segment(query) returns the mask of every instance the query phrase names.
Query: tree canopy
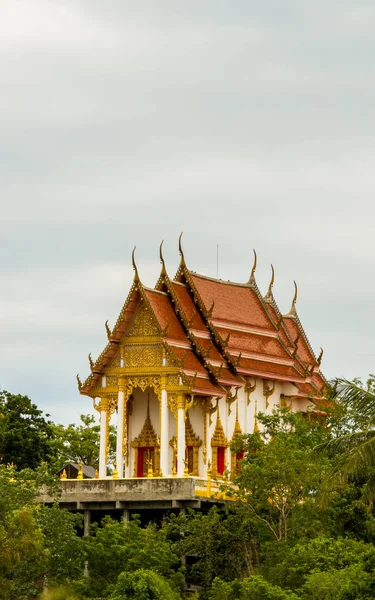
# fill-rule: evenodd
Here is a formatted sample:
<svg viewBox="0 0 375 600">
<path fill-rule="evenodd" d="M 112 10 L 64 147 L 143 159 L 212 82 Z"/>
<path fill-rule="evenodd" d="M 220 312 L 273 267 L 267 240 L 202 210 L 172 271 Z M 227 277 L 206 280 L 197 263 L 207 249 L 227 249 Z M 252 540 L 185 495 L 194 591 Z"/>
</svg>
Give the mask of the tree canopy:
<svg viewBox="0 0 375 600">
<path fill-rule="evenodd" d="M 53 424 L 27 397 L 2 392 L 0 399 L 0 446 L 2 454 L 0 471 L 0 597 L 9 600 L 86 600 L 90 599 L 181 600 L 186 597 L 202 600 L 367 600 L 375 598 L 375 519 L 373 501 L 374 462 L 372 456 L 372 436 L 375 407 L 374 379 L 372 375 L 364 388 L 357 382 L 336 381 L 333 390 L 333 411 L 323 419 L 316 416 L 295 414 L 285 409 L 276 410 L 270 415 L 258 415 L 259 432 L 237 437 L 232 450 L 244 452 L 235 481 L 224 490 L 231 499 L 223 506 L 214 506 L 208 511 L 189 511 L 185 514 L 166 514 L 162 523 L 150 522 L 145 528 L 136 517 L 129 521 L 117 521 L 108 516 L 91 526 L 91 536 L 82 538 L 82 516 L 62 510 L 57 503 L 48 507 L 39 504 L 37 498 L 41 485 L 47 485 L 53 494 L 59 484 L 54 475 L 57 465 L 69 461 L 95 465 L 98 450 L 99 428 L 92 417 L 83 415 L 79 424 L 65 427 Z M 196 596 L 186 593 L 194 587 Z"/>
</svg>

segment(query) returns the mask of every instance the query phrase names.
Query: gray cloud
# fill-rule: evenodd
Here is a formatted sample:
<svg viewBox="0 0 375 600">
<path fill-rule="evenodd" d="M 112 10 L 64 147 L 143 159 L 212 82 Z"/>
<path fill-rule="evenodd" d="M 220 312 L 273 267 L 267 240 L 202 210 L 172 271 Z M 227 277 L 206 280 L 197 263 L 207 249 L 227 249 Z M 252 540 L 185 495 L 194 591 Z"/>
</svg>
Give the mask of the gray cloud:
<svg viewBox="0 0 375 600">
<path fill-rule="evenodd" d="M 275 294 L 282 310 L 289 310 L 294 278 L 300 283 L 299 312 L 314 349 L 325 346 L 324 369 L 327 375 L 364 376 L 374 368 L 374 328 L 372 316 L 375 288 L 370 275 L 374 268 L 373 204 L 374 188 L 374 52 L 375 10 L 372 2 L 350 0 L 312 3 L 294 0 L 283 2 L 166 1 L 137 3 L 124 0 L 3 0 L 0 7 L 0 182 L 2 229 L 0 237 L 0 385 L 29 395 L 56 420 L 71 421 L 90 408 L 90 402 L 76 395 L 75 373 L 88 374 L 87 353 L 98 354 L 105 343 L 104 320 L 114 322 L 131 285 L 130 251 L 135 244 L 141 275 L 147 285 L 153 285 L 159 275 L 158 246 L 163 238 L 168 268 L 172 274 L 178 265 L 177 238 L 182 229 L 190 268 L 211 275 L 216 275 L 216 247 L 219 243 L 219 276 L 245 282 L 251 267 L 253 246 L 259 253 L 259 285 L 266 290 L 272 261 L 276 268 Z"/>
</svg>

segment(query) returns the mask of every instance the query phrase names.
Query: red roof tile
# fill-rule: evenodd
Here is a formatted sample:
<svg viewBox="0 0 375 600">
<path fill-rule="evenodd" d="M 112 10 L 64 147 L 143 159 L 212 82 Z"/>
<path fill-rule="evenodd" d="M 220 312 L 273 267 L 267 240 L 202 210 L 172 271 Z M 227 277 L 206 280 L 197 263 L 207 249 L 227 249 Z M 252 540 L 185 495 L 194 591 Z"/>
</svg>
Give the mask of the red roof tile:
<svg viewBox="0 0 375 600">
<path fill-rule="evenodd" d="M 201 330 L 206 332 L 207 328 L 205 323 L 199 311 L 196 307 L 192 299 L 189 291 L 185 285 L 183 284 L 172 281 L 170 283 L 173 291 L 176 295 L 188 320 L 190 320 L 194 313 L 194 317 L 191 326 L 190 324 L 191 329 Z"/>
<path fill-rule="evenodd" d="M 217 327 L 221 337 L 225 339 L 230 330 L 230 335 L 228 346 L 230 352 L 234 350 L 245 352 L 245 351 L 283 358 L 289 358 L 288 354 L 284 350 L 277 338 L 242 332 L 225 329 Z"/>
<path fill-rule="evenodd" d="M 206 278 L 190 272 L 190 276 L 207 310 L 215 303 L 212 315 L 212 318 L 224 320 L 229 322 L 259 327 L 268 328 L 272 327 L 255 291 L 251 287 L 216 281 Z"/>
<path fill-rule="evenodd" d="M 185 332 L 178 318 L 175 313 L 169 297 L 165 293 L 145 288 L 144 291 L 145 295 L 149 302 L 161 329 L 164 330 L 168 325 L 167 333 L 167 337 L 170 338 L 182 340 L 188 342 Z"/>
<path fill-rule="evenodd" d="M 302 380 L 302 378 L 291 365 L 290 366 L 264 361 L 246 358 L 241 357 L 238 369 L 239 373 L 247 371 L 254 372 L 253 375 L 262 373 L 273 374 L 275 379 L 279 376 L 290 381 Z"/>
</svg>

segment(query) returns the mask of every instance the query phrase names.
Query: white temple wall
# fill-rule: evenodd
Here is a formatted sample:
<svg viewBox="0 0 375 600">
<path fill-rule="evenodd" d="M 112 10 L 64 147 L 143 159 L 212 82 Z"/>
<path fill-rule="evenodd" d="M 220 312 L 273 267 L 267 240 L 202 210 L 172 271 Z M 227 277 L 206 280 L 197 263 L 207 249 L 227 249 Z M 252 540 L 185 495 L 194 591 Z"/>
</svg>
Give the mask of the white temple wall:
<svg viewBox="0 0 375 600">
<path fill-rule="evenodd" d="M 238 417 L 242 432 L 245 433 L 247 425 L 247 397 L 245 391 L 243 387 L 238 390 Z M 232 411 L 234 405 L 234 415 L 236 411 L 236 406 L 235 402 L 232 406 Z M 233 435 L 233 430 L 232 433 Z"/>
<path fill-rule="evenodd" d="M 189 411 L 189 417 L 194 433 L 199 437 L 202 442 L 201 446 L 199 447 L 198 462 L 198 470 L 199 476 L 203 476 L 205 473 L 205 466 L 203 462 L 203 451 L 204 437 L 204 433 L 203 412 L 201 406 L 195 404 Z"/>
<path fill-rule="evenodd" d="M 280 407 L 280 398 L 282 393 L 285 393 L 281 390 L 283 390 L 283 383 L 270 381 L 269 383 L 268 381 L 268 386 L 273 386 L 274 383 L 275 385 L 275 389 L 273 393 L 269 398 L 269 405 L 267 410 L 265 407 L 264 412 L 267 414 L 272 414 L 273 410 L 276 408 Z M 266 402 L 266 398 L 264 396 L 264 407 Z"/>
<path fill-rule="evenodd" d="M 293 412 L 305 412 L 309 409 L 311 409 L 315 408 L 315 405 L 307 399 L 302 398 L 298 398 L 293 400 Z"/>
<path fill-rule="evenodd" d="M 255 413 L 259 414 L 259 412 L 265 412 L 265 398 L 263 394 L 263 380 L 258 378 L 255 380 L 256 386 L 255 390 L 251 393 L 249 406 L 247 408 L 247 429 L 246 433 L 254 433 Z M 259 427 L 261 428 L 261 424 Z"/>
</svg>

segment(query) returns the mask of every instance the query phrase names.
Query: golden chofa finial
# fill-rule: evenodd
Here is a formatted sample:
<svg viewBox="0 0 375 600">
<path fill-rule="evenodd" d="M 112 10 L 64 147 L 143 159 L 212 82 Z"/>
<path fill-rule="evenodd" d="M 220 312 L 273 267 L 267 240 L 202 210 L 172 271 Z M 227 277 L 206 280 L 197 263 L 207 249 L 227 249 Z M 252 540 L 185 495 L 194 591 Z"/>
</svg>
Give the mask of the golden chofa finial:
<svg viewBox="0 0 375 600">
<path fill-rule="evenodd" d="M 81 390 L 83 385 L 81 380 L 78 374 L 76 376 L 79 392 Z"/>
<path fill-rule="evenodd" d="M 272 264 L 271 263 L 271 268 L 272 272 L 271 279 L 266 296 L 264 298 L 265 301 L 268 302 L 272 302 L 273 298 L 272 290 L 274 283 L 275 277 L 274 268 Z"/>
<path fill-rule="evenodd" d="M 255 277 L 255 273 L 257 265 L 257 255 L 255 249 L 253 249 L 254 257 L 253 267 L 252 268 L 250 277 L 248 281 L 248 285 L 254 285 L 256 284 Z"/>
<path fill-rule="evenodd" d="M 292 304 L 289 312 L 286 316 L 292 317 L 296 317 L 297 316 L 296 307 L 296 303 L 298 295 L 298 288 L 295 280 L 294 282 L 295 291 L 294 296 L 292 302 Z"/>
<path fill-rule="evenodd" d="M 110 328 L 108 324 L 108 320 L 106 320 L 105 325 L 106 332 L 108 341 L 110 341 L 111 336 L 111 332 Z"/>
<path fill-rule="evenodd" d="M 186 268 L 186 264 L 184 255 L 182 247 L 182 237 L 183 233 L 182 231 L 179 237 L 179 251 L 181 259 L 180 260 L 180 268 L 184 267 L 185 268 Z"/>
<path fill-rule="evenodd" d="M 165 276 L 167 273 L 165 265 L 165 263 L 162 251 L 164 240 L 162 240 L 159 250 L 160 261 L 162 266 L 161 276 Z"/>
<path fill-rule="evenodd" d="M 323 348 L 320 348 L 320 353 L 317 359 L 317 363 L 319 367 L 321 364 L 322 359 L 324 351 L 323 352 Z"/>
<path fill-rule="evenodd" d="M 140 282 L 140 280 L 137 267 L 135 261 L 135 254 L 136 246 L 134 246 L 132 253 L 132 265 L 135 273 L 134 276 L 134 282 Z"/>
</svg>

